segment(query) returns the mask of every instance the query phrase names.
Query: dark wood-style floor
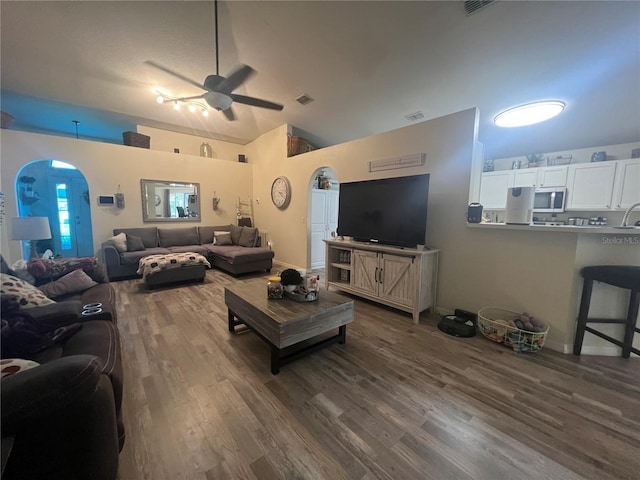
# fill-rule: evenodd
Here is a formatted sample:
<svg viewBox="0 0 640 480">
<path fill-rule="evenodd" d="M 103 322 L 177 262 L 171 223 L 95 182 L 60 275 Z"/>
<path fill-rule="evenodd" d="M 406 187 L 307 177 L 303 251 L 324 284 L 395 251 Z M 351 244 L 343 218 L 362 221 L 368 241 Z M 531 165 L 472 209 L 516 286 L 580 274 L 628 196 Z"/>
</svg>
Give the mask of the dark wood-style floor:
<svg viewBox="0 0 640 480">
<path fill-rule="evenodd" d="M 147 291 L 140 280 L 116 282 L 125 376 L 124 417 L 128 436 L 121 456 L 120 479 L 176 480 L 181 479 L 550 479 L 640 479 L 640 360 L 564 355 L 546 350 L 522 356 L 481 337 L 458 339 L 439 332 L 436 319 L 424 314 L 419 325 L 413 325 L 409 315 L 356 299 L 355 320 L 348 328 L 346 345 L 335 345 L 284 367 L 277 377 L 269 373 L 269 347 L 252 333 L 232 335 L 227 331 L 227 314 L 223 299 L 223 286 L 256 278 L 252 276 L 237 279 L 215 270 L 208 272 L 204 283 Z"/>
</svg>

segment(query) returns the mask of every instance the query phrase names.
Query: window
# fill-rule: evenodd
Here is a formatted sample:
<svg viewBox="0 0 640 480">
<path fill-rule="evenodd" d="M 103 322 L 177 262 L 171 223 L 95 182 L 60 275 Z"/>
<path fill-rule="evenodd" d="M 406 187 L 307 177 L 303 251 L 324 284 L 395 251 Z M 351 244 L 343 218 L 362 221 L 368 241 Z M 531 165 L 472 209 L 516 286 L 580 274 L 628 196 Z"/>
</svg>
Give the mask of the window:
<svg viewBox="0 0 640 480">
<path fill-rule="evenodd" d="M 61 250 L 68 250 L 72 249 L 69 205 L 67 184 L 63 183 L 56 183 L 56 199 L 58 214 L 58 220 L 60 235 Z"/>
</svg>

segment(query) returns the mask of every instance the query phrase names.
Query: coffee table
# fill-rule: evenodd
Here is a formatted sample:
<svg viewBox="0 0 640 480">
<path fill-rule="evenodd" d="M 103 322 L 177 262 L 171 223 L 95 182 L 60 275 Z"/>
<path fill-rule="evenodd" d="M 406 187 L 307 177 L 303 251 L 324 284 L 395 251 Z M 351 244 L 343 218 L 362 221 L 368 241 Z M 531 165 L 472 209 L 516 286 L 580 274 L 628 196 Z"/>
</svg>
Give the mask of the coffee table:
<svg viewBox="0 0 640 480">
<path fill-rule="evenodd" d="M 278 374 L 282 365 L 336 342 L 342 344 L 346 343 L 346 325 L 354 320 L 354 300 L 340 294 L 323 290 L 319 292 L 319 299 L 312 302 L 298 302 L 289 298 L 267 299 L 267 286 L 265 281 L 254 281 L 225 287 L 225 303 L 228 308 L 228 327 L 230 332 L 236 333 L 235 326 L 245 325 L 271 346 L 271 374 Z M 335 328 L 339 329 L 336 335 L 327 338 L 321 335 Z"/>
</svg>

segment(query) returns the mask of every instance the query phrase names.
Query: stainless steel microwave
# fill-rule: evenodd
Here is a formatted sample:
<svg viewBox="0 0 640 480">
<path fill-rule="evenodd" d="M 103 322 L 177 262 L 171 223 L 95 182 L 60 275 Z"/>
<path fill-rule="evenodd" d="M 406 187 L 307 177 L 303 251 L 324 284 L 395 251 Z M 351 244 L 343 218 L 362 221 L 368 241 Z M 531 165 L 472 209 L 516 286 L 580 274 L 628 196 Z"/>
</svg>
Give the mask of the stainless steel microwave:
<svg viewBox="0 0 640 480">
<path fill-rule="evenodd" d="M 565 211 L 566 191 L 565 187 L 535 187 L 534 206 L 533 210 L 536 212 L 544 212 L 557 213 Z"/>
</svg>

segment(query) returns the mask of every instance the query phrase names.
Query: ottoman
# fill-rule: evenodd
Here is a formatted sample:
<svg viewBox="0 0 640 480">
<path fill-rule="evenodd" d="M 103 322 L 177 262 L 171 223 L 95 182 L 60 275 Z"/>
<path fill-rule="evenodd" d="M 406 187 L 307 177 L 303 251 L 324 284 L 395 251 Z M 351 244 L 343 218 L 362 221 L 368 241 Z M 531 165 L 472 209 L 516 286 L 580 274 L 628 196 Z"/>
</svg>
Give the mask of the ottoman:
<svg viewBox="0 0 640 480">
<path fill-rule="evenodd" d="M 207 268 L 212 268 L 209 262 L 203 255 L 193 252 L 187 252 L 183 253 L 173 253 L 153 255 L 142 258 L 139 263 L 138 274 L 142 275 L 144 281 L 147 287 L 151 288 L 173 283 L 189 281 L 197 281 L 202 282 L 205 277 Z"/>
</svg>

